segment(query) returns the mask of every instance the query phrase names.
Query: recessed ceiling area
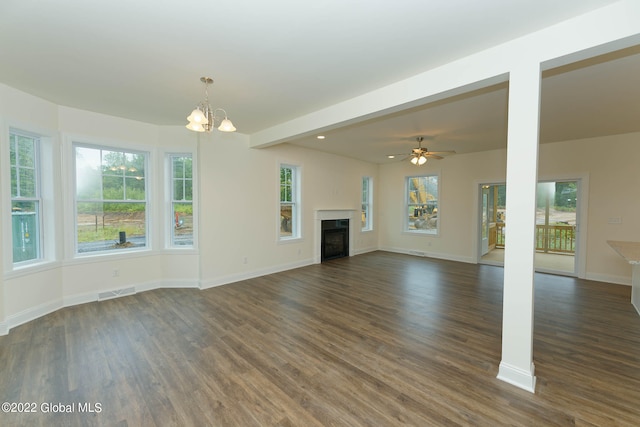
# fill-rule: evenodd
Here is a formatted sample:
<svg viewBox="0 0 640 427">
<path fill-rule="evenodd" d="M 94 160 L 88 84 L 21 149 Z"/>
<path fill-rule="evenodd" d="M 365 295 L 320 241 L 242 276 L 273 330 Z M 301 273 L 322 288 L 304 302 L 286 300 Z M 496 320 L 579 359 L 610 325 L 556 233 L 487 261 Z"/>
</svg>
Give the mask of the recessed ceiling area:
<svg viewBox="0 0 640 427">
<path fill-rule="evenodd" d="M 408 153 L 416 146 L 416 136 L 424 136 L 423 145 L 431 151 L 454 151 L 458 154 L 505 148 L 507 143 L 508 82 L 504 83 L 353 125 L 325 132 L 326 139 L 320 141 L 310 136 L 288 142 L 292 144 L 381 164 L 398 161 L 398 157 L 389 160 L 387 154 Z M 636 46 L 545 71 L 542 75 L 540 121 L 540 143 L 546 143 L 640 131 L 640 47 Z"/>
<path fill-rule="evenodd" d="M 429 104 L 342 128 L 325 132 L 325 140 L 319 141 L 311 136 L 288 142 L 295 145 L 355 158 L 374 163 L 388 163 L 399 159 L 388 159 L 388 154 L 410 153 L 412 148 L 417 147 L 416 138 L 421 135 L 424 139 L 422 145 L 430 151 L 454 151 L 459 154 L 502 148 L 506 146 L 506 131 L 508 88 L 507 82 Z"/>
<path fill-rule="evenodd" d="M 640 131 L 640 64 L 640 46 L 636 46 L 616 51 L 545 71 L 542 75 L 542 85 L 540 141 L 544 143 L 628 133 Z"/>
</svg>

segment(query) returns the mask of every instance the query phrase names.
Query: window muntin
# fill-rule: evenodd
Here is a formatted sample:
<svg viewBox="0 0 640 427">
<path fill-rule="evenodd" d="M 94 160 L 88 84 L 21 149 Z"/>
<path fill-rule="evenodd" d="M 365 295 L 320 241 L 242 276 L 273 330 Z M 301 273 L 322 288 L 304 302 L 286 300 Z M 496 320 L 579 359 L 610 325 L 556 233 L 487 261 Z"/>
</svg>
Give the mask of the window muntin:
<svg viewBox="0 0 640 427">
<path fill-rule="evenodd" d="M 13 263 L 19 263 L 37 260 L 42 258 L 41 247 L 41 215 L 42 203 L 40 194 L 39 171 L 39 160 L 38 156 L 40 142 L 39 138 L 15 132 L 10 132 L 11 203 L 12 219 L 12 229 Z"/>
<path fill-rule="evenodd" d="M 371 216 L 372 208 L 372 179 L 369 177 L 363 177 L 362 183 L 361 218 L 361 231 L 368 231 L 372 230 L 372 220 Z"/>
<path fill-rule="evenodd" d="M 147 195 L 145 175 L 148 153 L 75 145 L 76 213 L 76 235 L 77 253 L 119 250 L 130 248 L 147 246 Z"/>
<path fill-rule="evenodd" d="M 171 235 L 171 246 L 177 246 L 182 247 L 189 246 L 193 246 L 193 228 L 194 224 L 193 217 L 193 162 L 192 155 L 188 154 L 181 155 L 170 155 L 171 183 L 170 189 L 171 195 L 171 216 L 172 220 Z"/>
<path fill-rule="evenodd" d="M 287 165 L 281 165 L 280 170 L 280 225 L 279 238 L 283 240 L 300 237 L 299 216 L 299 194 L 298 185 L 299 175 L 298 167 Z"/>
<path fill-rule="evenodd" d="M 437 175 L 407 177 L 406 182 L 406 207 L 407 211 L 405 230 L 409 232 L 438 235 L 439 227 L 439 179 Z"/>
</svg>

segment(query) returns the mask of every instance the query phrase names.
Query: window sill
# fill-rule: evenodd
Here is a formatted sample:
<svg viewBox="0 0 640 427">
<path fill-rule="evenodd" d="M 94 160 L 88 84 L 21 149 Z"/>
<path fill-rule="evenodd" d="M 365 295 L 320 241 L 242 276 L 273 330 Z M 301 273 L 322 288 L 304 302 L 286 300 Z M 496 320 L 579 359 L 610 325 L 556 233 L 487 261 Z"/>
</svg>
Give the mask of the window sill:
<svg viewBox="0 0 640 427">
<path fill-rule="evenodd" d="M 133 248 L 129 249 L 125 249 L 110 251 L 104 251 L 88 252 L 77 254 L 79 253 L 74 254 L 73 258 L 65 262 L 66 265 L 80 264 L 84 262 L 98 262 L 103 260 L 124 259 L 128 259 L 138 257 L 144 257 L 153 255 L 157 255 L 160 251 L 153 251 L 149 248 Z"/>
<path fill-rule="evenodd" d="M 416 236 L 435 237 L 439 237 L 439 232 L 417 231 L 419 230 L 404 230 L 402 234 Z"/>
<path fill-rule="evenodd" d="M 163 254 L 186 255 L 198 255 L 199 253 L 198 249 L 197 249 L 193 247 L 182 247 L 177 246 L 173 247 L 169 247 L 165 248 L 160 252 Z"/>
<path fill-rule="evenodd" d="M 279 244 L 286 244 L 299 243 L 303 241 L 303 238 L 301 237 L 291 237 L 289 238 L 279 238 L 277 242 Z"/>
</svg>

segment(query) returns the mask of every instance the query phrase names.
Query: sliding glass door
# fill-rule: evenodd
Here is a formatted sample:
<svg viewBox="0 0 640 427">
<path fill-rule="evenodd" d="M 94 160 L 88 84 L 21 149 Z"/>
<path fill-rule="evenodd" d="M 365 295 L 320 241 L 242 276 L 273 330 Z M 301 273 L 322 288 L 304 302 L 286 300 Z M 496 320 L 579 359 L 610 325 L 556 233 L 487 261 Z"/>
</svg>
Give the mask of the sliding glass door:
<svg viewBox="0 0 640 427">
<path fill-rule="evenodd" d="M 575 253 L 578 246 L 578 236 L 577 229 L 579 220 L 578 203 L 580 180 L 568 180 L 564 181 L 549 181 L 539 182 L 537 189 L 535 236 L 535 270 L 572 275 L 576 274 L 575 261 Z M 503 184 L 482 184 L 480 188 L 480 262 L 491 264 L 502 265 L 504 260 L 505 238 L 508 228 L 508 206 L 505 197 L 507 187 Z"/>
<path fill-rule="evenodd" d="M 549 181 L 538 183 L 536 210 L 536 264 L 536 269 L 543 271 L 555 271 L 572 274 L 575 272 L 575 254 L 577 246 L 577 235 L 576 230 L 578 221 L 577 214 L 578 181 Z"/>
</svg>

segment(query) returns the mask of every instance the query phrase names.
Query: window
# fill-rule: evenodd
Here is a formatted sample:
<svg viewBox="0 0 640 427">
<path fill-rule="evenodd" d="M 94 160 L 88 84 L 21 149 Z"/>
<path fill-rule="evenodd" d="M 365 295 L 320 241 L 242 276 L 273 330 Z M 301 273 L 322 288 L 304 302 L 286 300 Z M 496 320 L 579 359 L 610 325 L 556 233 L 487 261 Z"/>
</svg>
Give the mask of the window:
<svg viewBox="0 0 640 427">
<path fill-rule="evenodd" d="M 17 263 L 41 259 L 41 236 L 40 229 L 42 205 L 40 195 L 38 154 L 40 141 L 38 137 L 31 136 L 10 131 L 11 203 L 12 221 L 13 262 Z"/>
<path fill-rule="evenodd" d="M 300 209 L 299 202 L 299 168 L 295 166 L 283 165 L 280 168 L 280 230 L 279 235 L 280 239 L 300 238 L 300 234 L 299 213 Z"/>
<path fill-rule="evenodd" d="M 193 246 L 193 228 L 194 224 L 193 219 L 193 163 L 191 154 L 183 155 L 170 155 L 171 181 L 171 216 L 172 220 L 171 235 L 171 246 Z"/>
<path fill-rule="evenodd" d="M 362 184 L 362 198 L 361 227 L 362 231 L 367 231 L 372 230 L 372 221 L 371 217 L 372 207 L 372 178 L 368 177 L 363 177 Z"/>
<path fill-rule="evenodd" d="M 406 231 L 427 234 L 438 234 L 439 226 L 439 211 L 438 207 L 439 189 L 439 180 L 437 174 L 428 176 L 408 177 L 406 183 L 406 202 L 407 214 Z"/>
<path fill-rule="evenodd" d="M 148 154 L 139 152 L 75 145 L 76 213 L 77 253 L 117 250 L 135 247 L 147 247 L 147 222 L 146 218 L 147 206 L 147 196 L 145 174 Z"/>
</svg>

